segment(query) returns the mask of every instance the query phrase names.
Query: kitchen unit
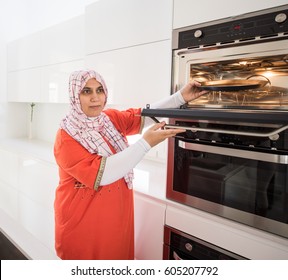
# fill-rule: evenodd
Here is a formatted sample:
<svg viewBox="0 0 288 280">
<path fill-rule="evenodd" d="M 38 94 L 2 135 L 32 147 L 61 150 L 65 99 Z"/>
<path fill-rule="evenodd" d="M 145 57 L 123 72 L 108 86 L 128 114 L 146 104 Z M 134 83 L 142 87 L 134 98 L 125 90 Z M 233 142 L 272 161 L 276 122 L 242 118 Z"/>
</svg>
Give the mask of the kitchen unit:
<svg viewBox="0 0 288 280">
<path fill-rule="evenodd" d="M 33 56 L 33 44 L 39 44 L 39 37 L 54 34 L 44 30 L 8 44 L 8 78 L 9 106 L 27 111 L 27 116 L 22 122 L 25 130 L 25 120 L 30 118 L 30 103 L 35 102 L 35 120 L 36 126 L 34 138 L 28 139 L 27 135 L 17 134 L 17 123 L 10 119 L 16 132 L 9 138 L 0 141 L 1 151 L 6 163 L 3 167 L 0 180 L 1 192 L 1 224 L 1 228 L 33 259 L 56 259 L 53 247 L 53 214 L 52 203 L 54 189 L 57 185 L 57 170 L 52 154 L 53 138 L 58 121 L 65 113 L 67 102 L 66 96 L 56 95 L 57 84 L 59 94 L 65 94 L 64 89 L 68 73 L 81 65 L 100 68 L 111 87 L 111 97 L 108 106 L 119 107 L 134 105 L 143 106 L 169 94 L 171 81 L 171 48 L 172 30 L 176 23 L 174 19 L 179 12 L 177 8 L 182 1 L 127 1 L 117 8 L 118 14 L 106 13 L 111 10 L 111 5 L 120 5 L 117 0 L 100 0 L 88 6 L 83 16 L 50 28 L 56 30 L 63 30 L 56 36 L 61 41 L 61 34 L 77 28 L 77 34 L 85 34 L 85 38 L 77 42 L 72 56 L 61 51 L 61 46 L 65 46 L 64 50 L 69 49 L 74 44 L 67 46 L 64 42 L 48 47 L 43 46 L 44 58 L 51 57 L 51 61 L 38 59 L 39 52 Z M 162 259 L 163 242 L 165 225 L 204 240 L 224 250 L 233 252 L 248 259 L 288 259 L 288 247 L 286 239 L 234 222 L 170 200 L 165 198 L 167 149 L 166 142 L 163 146 L 152 149 L 148 156 L 135 169 L 135 213 L 136 259 Z M 211 13 L 206 11 L 200 18 L 190 17 L 194 22 L 187 25 L 204 22 L 209 17 L 221 18 L 230 14 L 224 15 L 217 9 Z M 29 92 L 28 82 L 35 75 L 40 75 L 40 84 L 35 84 L 37 91 Z M 23 64 L 16 66 L 19 60 L 13 61 L 15 54 L 27 53 L 31 54 Z M 246 1 L 242 12 L 261 9 L 263 4 L 249 5 L 251 1 Z M 129 73 L 128 80 L 133 82 L 133 86 L 127 88 L 125 73 Z M 30 178 L 35 174 L 33 170 L 38 170 L 39 175 L 30 182 Z M 270 5 L 281 5 L 283 1 L 273 1 Z M 17 84 L 20 80 L 22 91 L 14 88 Z M 56 53 L 49 55 L 48 51 L 54 48 Z M 203 11 L 205 1 L 198 4 Z M 99 24 L 104 24 L 105 28 L 99 30 Z M 155 26 L 162 27 L 155 31 Z M 158 94 L 151 93 L 151 88 Z M 4 171 L 10 166 L 8 172 Z"/>
<path fill-rule="evenodd" d="M 177 109 L 143 109 L 143 115 L 153 117 L 169 117 L 169 123 L 165 128 L 180 127 L 187 131 L 168 141 L 167 198 L 203 211 L 247 225 L 288 239 L 288 222 L 287 209 L 288 205 L 287 180 L 287 117 L 288 69 L 287 65 L 288 31 L 288 5 L 273 8 L 224 19 L 173 30 L 172 48 L 173 52 L 172 75 L 172 92 L 181 88 L 190 80 L 198 80 L 203 90 L 207 90 L 207 94 Z"/>
</svg>

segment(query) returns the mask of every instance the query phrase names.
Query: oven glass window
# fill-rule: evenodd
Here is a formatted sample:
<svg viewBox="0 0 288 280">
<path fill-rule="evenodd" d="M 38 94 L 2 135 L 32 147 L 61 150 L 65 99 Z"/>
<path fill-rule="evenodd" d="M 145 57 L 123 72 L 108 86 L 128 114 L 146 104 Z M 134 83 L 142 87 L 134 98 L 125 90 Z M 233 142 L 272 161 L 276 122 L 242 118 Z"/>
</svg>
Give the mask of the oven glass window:
<svg viewBox="0 0 288 280">
<path fill-rule="evenodd" d="M 173 187 L 174 190 L 181 193 L 240 210 L 258 215 L 284 223 L 288 223 L 288 187 L 287 176 L 288 172 L 286 164 L 281 164 L 246 158 L 222 154 L 182 148 L 178 144 L 178 140 L 175 140 L 175 149 Z M 218 146 L 215 146 L 216 151 Z"/>
</svg>

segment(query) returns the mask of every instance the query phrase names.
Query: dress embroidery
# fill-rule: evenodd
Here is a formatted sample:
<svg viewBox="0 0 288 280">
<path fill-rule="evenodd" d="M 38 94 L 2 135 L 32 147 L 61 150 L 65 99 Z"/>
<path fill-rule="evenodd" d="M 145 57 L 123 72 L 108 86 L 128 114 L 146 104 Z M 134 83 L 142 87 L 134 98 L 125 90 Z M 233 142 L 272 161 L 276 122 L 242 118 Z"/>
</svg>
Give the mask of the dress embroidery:
<svg viewBox="0 0 288 280">
<path fill-rule="evenodd" d="M 74 188 L 85 188 L 86 186 L 86 185 L 79 182 L 80 181 L 75 181 Z"/>
</svg>

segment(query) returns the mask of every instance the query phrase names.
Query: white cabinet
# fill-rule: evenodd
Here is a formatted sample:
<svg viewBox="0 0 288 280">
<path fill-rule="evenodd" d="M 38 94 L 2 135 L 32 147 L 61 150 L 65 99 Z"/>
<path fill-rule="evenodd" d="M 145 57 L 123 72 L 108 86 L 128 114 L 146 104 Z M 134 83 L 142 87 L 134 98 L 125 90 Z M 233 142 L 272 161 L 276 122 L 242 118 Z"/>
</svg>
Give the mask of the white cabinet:
<svg viewBox="0 0 288 280">
<path fill-rule="evenodd" d="M 154 198 L 148 197 L 143 194 L 135 192 L 134 198 L 135 216 L 135 258 L 139 260 L 162 260 L 163 248 L 163 241 L 165 214 L 166 204 L 163 202 Z"/>
<path fill-rule="evenodd" d="M 171 62 L 171 41 L 168 40 L 159 42 L 111 51 L 87 56 L 85 62 L 86 67 L 94 69 L 102 75 L 106 82 L 108 87 L 108 104 L 114 104 L 135 107 L 142 107 L 149 103 L 155 102 L 164 97 L 168 96 L 170 92 Z"/>
<path fill-rule="evenodd" d="M 230 1 L 224 0 L 213 1 L 209 0 L 194 1 L 182 0 L 174 0 L 173 26 L 173 30 L 174 29 L 182 27 L 201 23 L 223 18 L 240 15 L 241 14 L 264 9 L 282 5 L 287 4 L 287 0 L 277 0 L 273 1 L 269 0 L 256 1 L 246 0 L 241 1 L 231 0 Z"/>
<path fill-rule="evenodd" d="M 41 66 L 42 62 L 41 41 L 41 32 L 36 32 L 36 33 L 29 35 L 17 40 L 8 43 L 7 48 L 7 66 L 8 72 L 13 71 L 26 69 Z"/>
<path fill-rule="evenodd" d="M 84 15 L 82 15 L 71 19 L 62 23 L 54 25 L 52 27 L 45 29 L 41 32 L 41 40 L 42 44 L 41 53 L 42 65 L 48 65 L 66 62 L 83 59 L 85 51 L 85 24 Z"/>
<path fill-rule="evenodd" d="M 47 103 L 69 103 L 69 93 L 68 91 L 69 77 L 72 72 L 83 68 L 84 63 L 83 59 L 79 60 L 63 63 L 56 64 L 43 67 L 41 67 L 41 86 L 40 91 L 38 95 L 40 95 L 40 101 Z"/>
<path fill-rule="evenodd" d="M 41 86 L 41 73 L 40 68 L 31 68 L 33 69 L 28 69 L 10 72 L 8 72 L 7 77 L 7 100 L 11 102 L 18 102 L 16 101 L 25 102 L 41 102 L 41 92 L 40 94 Z"/>
<path fill-rule="evenodd" d="M 7 100 L 10 102 L 19 102 L 52 103 L 69 103 L 68 85 L 71 72 L 83 68 L 84 61 L 83 59 L 70 62 L 62 63 L 29 69 L 10 72 L 8 74 L 7 90 L 8 94 Z"/>
<path fill-rule="evenodd" d="M 55 238 L 54 235 L 54 213 L 48 210 L 46 207 L 24 195 L 20 194 L 19 197 L 19 205 L 18 224 L 27 231 L 43 245 L 52 253 L 55 253 L 54 246 L 54 242 Z"/>
<path fill-rule="evenodd" d="M 16 186 L 18 183 L 18 179 L 17 175 L 19 171 L 18 157 L 15 153 L 2 149 L 0 149 L 0 159 L 1 157 L 0 164 L 0 179 L 2 182 L 11 186 Z"/>
<path fill-rule="evenodd" d="M 172 23 L 172 12 L 173 0 L 121 0 L 100 0 L 86 7 L 86 54 L 90 54 L 110 50 L 163 40 L 171 39 Z"/>
<path fill-rule="evenodd" d="M 43 256 L 46 254 L 48 258 L 52 258 L 56 259 L 54 247 L 54 211 L 53 207 L 55 194 L 55 190 L 58 184 L 58 169 L 56 165 L 47 161 L 42 160 L 29 154 L 19 152 L 19 145 L 30 149 L 32 144 L 25 144 L 20 141 L 14 143 L 9 149 L 3 148 L 0 149 L 1 162 L 0 163 L 0 213 L 5 213 L 10 220 L 1 220 L 0 227 L 11 236 L 14 236 L 14 240 L 16 244 L 21 244 L 22 250 L 32 257 Z M 34 246 L 29 242 L 22 242 L 24 236 L 28 236 L 35 239 Z M 11 224 L 17 224 L 17 233 L 15 228 L 11 228 Z M 46 148 L 42 151 L 40 147 L 38 151 L 48 153 Z M 38 246 L 41 245 L 41 252 Z M 15 152 L 12 150 L 15 146 Z"/>
<path fill-rule="evenodd" d="M 85 51 L 85 44 L 84 15 L 83 15 L 45 29 L 17 40 L 8 43 L 7 50 L 7 66 L 8 72 L 33 68 L 76 60 L 83 59 Z"/>
<path fill-rule="evenodd" d="M 20 166 L 18 175 L 19 177 L 19 183 L 17 187 L 22 194 L 34 201 L 38 203 L 52 212 L 53 212 L 53 206 L 55 194 L 55 190 L 58 184 L 58 167 L 54 164 L 47 163 L 31 156 L 25 156 L 21 155 L 19 158 L 19 164 Z"/>
<path fill-rule="evenodd" d="M 16 220 L 18 219 L 18 200 L 19 202 L 18 196 L 18 192 L 17 190 L 6 183 L 4 183 L 0 178 L 0 194 L 1 192 L 0 199 L 0 211 L 4 211 L 11 219 Z M 2 230 L 3 226 L 2 221 L 1 222 L 0 227 Z"/>
</svg>

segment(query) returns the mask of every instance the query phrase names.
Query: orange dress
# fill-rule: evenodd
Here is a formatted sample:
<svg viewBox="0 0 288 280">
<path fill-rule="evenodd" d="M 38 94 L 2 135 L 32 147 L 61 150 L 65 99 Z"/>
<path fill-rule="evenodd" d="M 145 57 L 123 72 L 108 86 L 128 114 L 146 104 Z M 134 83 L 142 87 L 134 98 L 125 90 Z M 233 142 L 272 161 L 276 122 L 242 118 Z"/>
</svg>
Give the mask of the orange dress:
<svg viewBox="0 0 288 280">
<path fill-rule="evenodd" d="M 94 188 L 96 178 L 103 172 L 101 164 L 102 157 L 96 154 L 89 153 L 85 148 L 69 135 L 64 130 L 60 129 L 57 134 L 55 142 L 54 151 L 56 161 L 59 167 L 59 174 L 60 178 L 59 185 L 56 190 L 56 194 L 54 206 L 55 212 L 55 248 L 58 256 L 62 259 L 94 260 L 98 259 L 107 260 L 134 259 L 134 218 L 133 191 L 128 188 L 126 183 L 123 178 L 111 184 L 99 187 L 96 192 Z M 108 110 L 104 111 L 109 117 L 116 128 L 123 136 L 139 133 L 141 129 L 141 109 L 130 109 L 126 111 Z"/>
</svg>

